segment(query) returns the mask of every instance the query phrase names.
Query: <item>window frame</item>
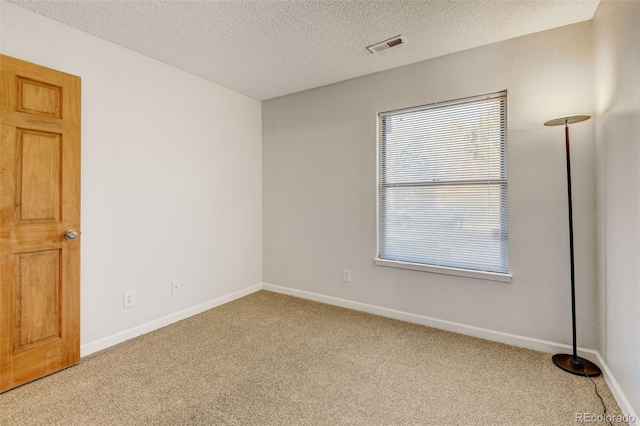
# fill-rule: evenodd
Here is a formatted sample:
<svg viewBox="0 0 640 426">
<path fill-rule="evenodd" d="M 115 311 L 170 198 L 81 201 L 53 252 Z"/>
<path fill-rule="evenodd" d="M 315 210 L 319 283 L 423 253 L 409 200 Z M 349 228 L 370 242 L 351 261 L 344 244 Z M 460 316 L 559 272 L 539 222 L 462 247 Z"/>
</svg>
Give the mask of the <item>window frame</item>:
<svg viewBox="0 0 640 426">
<path fill-rule="evenodd" d="M 381 112 L 377 114 L 376 187 L 376 256 L 373 261 L 377 266 L 390 267 L 441 274 L 475 278 L 508 283 L 512 281 L 511 264 L 509 258 L 508 229 L 509 223 L 507 214 L 504 218 L 505 223 L 501 229 L 507 229 L 507 240 L 506 251 L 508 272 L 504 273 L 430 264 L 416 263 L 408 261 L 388 259 L 380 257 L 381 239 L 381 215 L 382 183 L 383 140 L 383 120 L 385 116 L 427 110 L 497 98 L 505 98 L 505 115 L 503 157 L 502 164 L 505 184 L 504 191 L 508 191 L 507 159 L 507 125 L 506 121 L 507 109 L 507 90 L 487 94 L 463 98 L 442 102 L 433 103 L 424 105 Z M 508 203 L 508 194 L 504 194 L 507 205 Z"/>
</svg>

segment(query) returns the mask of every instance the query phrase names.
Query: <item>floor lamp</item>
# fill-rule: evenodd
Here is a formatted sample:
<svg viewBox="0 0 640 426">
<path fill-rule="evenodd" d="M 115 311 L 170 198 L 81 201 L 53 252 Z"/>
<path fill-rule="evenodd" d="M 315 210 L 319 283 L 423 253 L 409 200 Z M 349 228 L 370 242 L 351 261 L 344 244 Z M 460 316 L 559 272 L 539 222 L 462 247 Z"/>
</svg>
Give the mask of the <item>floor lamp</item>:
<svg viewBox="0 0 640 426">
<path fill-rule="evenodd" d="M 544 123 L 545 126 L 554 126 L 565 125 L 565 131 L 566 160 L 567 174 L 568 202 L 569 223 L 570 251 L 571 279 L 571 294 L 572 316 L 573 350 L 573 355 L 563 354 L 559 354 L 553 355 L 552 359 L 555 365 L 563 370 L 573 374 L 593 377 L 601 374 L 599 367 L 593 363 L 577 356 L 576 330 L 575 280 L 574 261 L 573 225 L 572 212 L 572 198 L 570 157 L 569 124 L 577 123 L 592 118 L 588 115 L 572 115 L 551 120 Z"/>
</svg>

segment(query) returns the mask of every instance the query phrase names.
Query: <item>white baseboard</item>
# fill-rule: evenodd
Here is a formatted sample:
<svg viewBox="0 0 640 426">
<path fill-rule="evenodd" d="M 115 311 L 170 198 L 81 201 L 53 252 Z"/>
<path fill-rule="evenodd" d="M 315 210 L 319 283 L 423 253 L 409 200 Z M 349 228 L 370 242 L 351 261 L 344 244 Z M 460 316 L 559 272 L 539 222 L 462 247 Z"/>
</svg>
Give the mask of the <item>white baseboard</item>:
<svg viewBox="0 0 640 426">
<path fill-rule="evenodd" d="M 241 290 L 231 293 L 166 316 L 146 323 L 117 333 L 88 343 L 81 346 L 81 357 L 85 356 L 149 332 L 159 329 L 168 325 L 198 314 L 208 310 L 256 292 L 262 290 L 262 284 L 257 284 Z"/>
<path fill-rule="evenodd" d="M 517 335 L 425 316 L 405 312 L 383 307 L 331 296 L 266 283 L 262 283 L 262 288 L 265 290 L 332 305 L 373 314 L 394 319 L 422 325 L 497 342 L 547 353 L 571 353 L 572 347 L 564 344 Z M 628 400 L 625 396 L 604 360 L 598 351 L 591 349 L 578 347 L 578 355 L 589 360 L 600 366 L 605 380 L 623 413 L 627 414 L 629 418 L 635 420 L 629 425 L 640 426 L 638 418 Z"/>
<path fill-rule="evenodd" d="M 571 346 L 538 339 L 521 336 L 440 319 L 405 312 L 383 307 L 315 293 L 264 283 L 262 289 L 275 292 L 346 308 L 422 325 L 488 340 L 548 353 L 554 353 L 572 351 Z M 579 355 L 598 364 L 599 360 L 596 351 L 584 348 L 578 348 Z"/>
<path fill-rule="evenodd" d="M 630 426 L 640 426 L 640 419 L 629 402 L 604 360 L 601 356 L 599 352 L 596 352 L 602 370 L 603 376 L 612 393 L 623 413 L 627 415 L 630 421 L 628 422 Z"/>
</svg>

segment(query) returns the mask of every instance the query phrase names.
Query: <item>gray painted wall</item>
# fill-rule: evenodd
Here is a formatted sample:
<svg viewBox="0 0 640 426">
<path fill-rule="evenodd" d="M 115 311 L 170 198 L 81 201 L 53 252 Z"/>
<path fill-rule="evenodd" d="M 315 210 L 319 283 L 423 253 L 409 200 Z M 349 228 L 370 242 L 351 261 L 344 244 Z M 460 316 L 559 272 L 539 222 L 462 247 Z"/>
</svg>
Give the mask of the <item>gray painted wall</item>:
<svg viewBox="0 0 640 426">
<path fill-rule="evenodd" d="M 261 206 L 261 102 L 4 1 L 0 3 L 2 53 L 80 76 L 82 80 L 82 240 L 81 311 L 83 356 L 87 346 L 94 347 L 105 338 L 112 344 L 136 327 L 144 326 L 261 282 L 262 219 Z M 136 291 L 136 305 L 123 310 L 123 291 Z M 171 283 L 175 280 L 181 283 L 181 293 L 171 294 Z"/>
<path fill-rule="evenodd" d="M 264 102 L 263 107 L 263 274 L 264 282 L 309 291 L 469 325 L 556 342 L 571 344 L 570 281 L 564 133 L 561 127 L 545 128 L 543 122 L 562 115 L 593 112 L 592 23 L 587 22 L 519 38 Z M 432 103 L 508 89 L 508 157 L 510 253 L 513 282 L 505 283 L 377 266 L 372 262 L 376 254 L 376 194 L 377 112 Z M 595 186 L 594 129 L 592 120 L 572 127 L 574 211 L 579 319 L 579 346 L 598 348 L 595 254 Z M 342 283 L 342 268 L 352 269 L 352 283 Z M 384 54 L 370 57 L 372 61 L 384 61 Z"/>
<path fill-rule="evenodd" d="M 593 22 L 594 32 L 596 91 L 596 123 L 598 194 L 598 221 L 599 273 L 603 344 L 601 350 L 608 365 L 637 414 L 640 413 L 640 295 L 640 29 L 640 1 L 604 1 L 600 5 Z"/>
</svg>

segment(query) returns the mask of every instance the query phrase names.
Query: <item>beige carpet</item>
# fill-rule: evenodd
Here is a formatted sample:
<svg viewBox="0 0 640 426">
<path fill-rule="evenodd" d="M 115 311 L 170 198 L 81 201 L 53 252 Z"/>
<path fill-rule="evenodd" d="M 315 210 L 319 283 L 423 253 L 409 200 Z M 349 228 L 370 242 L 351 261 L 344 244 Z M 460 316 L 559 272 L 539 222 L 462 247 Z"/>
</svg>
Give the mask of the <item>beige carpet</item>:
<svg viewBox="0 0 640 426">
<path fill-rule="evenodd" d="M 79 365 L 0 395 L 0 425 L 8 425 L 438 425 L 576 425 L 575 413 L 602 414 L 602 407 L 590 380 L 563 372 L 552 364 L 550 355 L 272 293 L 262 291 L 84 358 Z M 622 414 L 601 376 L 595 380 L 611 414 Z"/>
</svg>

